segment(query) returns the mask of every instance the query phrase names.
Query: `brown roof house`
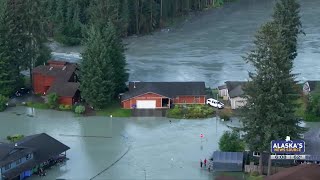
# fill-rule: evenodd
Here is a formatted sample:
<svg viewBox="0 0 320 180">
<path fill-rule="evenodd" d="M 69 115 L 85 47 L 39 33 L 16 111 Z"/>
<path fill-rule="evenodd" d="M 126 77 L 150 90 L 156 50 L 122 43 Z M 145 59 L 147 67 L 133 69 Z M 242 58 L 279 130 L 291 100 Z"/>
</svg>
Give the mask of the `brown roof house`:
<svg viewBox="0 0 320 180">
<path fill-rule="evenodd" d="M 236 109 L 245 105 L 246 103 L 246 98 L 245 100 L 242 96 L 244 93 L 242 88 L 246 83 L 246 81 L 227 81 L 226 80 L 225 85 L 221 86 L 218 87 L 220 97 L 223 97 L 224 100 L 229 100 L 231 105 L 232 110 L 233 109 Z"/>
<path fill-rule="evenodd" d="M 48 61 L 48 64 L 39 66 L 33 69 L 33 85 L 34 93 L 44 95 L 52 93 L 56 93 L 59 97 L 59 104 L 73 105 L 76 102 L 80 100 L 80 95 L 78 79 L 76 72 L 78 68 L 77 64 L 73 63 L 66 62 L 60 61 Z"/>
<path fill-rule="evenodd" d="M 306 95 L 311 93 L 318 89 L 320 89 L 320 81 L 308 81 L 304 83 L 303 88 L 303 93 Z"/>
</svg>

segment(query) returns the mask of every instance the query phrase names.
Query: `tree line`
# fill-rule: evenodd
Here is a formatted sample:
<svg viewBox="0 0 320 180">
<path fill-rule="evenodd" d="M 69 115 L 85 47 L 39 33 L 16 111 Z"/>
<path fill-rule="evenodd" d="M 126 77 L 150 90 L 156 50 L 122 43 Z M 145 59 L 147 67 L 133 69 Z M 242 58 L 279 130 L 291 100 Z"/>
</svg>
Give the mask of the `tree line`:
<svg viewBox="0 0 320 180">
<path fill-rule="evenodd" d="M 226 1 L 231 1 L 229 0 L 46 0 L 42 8 L 47 12 L 47 18 L 49 22 L 49 35 L 61 43 L 68 45 L 76 45 L 80 44 L 83 37 L 84 37 L 86 29 L 91 23 L 106 25 L 110 19 L 112 21 L 120 35 L 123 37 L 135 34 L 142 34 L 149 33 L 163 26 L 165 22 L 172 18 L 185 15 L 192 11 L 198 11 L 215 6 L 221 6 Z"/>
</svg>

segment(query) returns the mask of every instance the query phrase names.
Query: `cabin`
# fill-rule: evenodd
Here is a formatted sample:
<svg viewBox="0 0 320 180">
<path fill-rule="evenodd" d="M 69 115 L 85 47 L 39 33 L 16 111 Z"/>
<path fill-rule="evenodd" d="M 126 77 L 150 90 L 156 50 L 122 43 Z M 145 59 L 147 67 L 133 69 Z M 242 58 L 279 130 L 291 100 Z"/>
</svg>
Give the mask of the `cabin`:
<svg viewBox="0 0 320 180">
<path fill-rule="evenodd" d="M 43 167 L 45 163 L 46 164 L 51 160 L 58 157 L 66 157 L 66 151 L 70 149 L 69 147 L 58 141 L 45 133 L 41 133 L 43 134 L 38 134 L 24 137 L 23 139 L 15 143 L 0 143 L 0 180 L 19 179 L 24 179 L 31 176 L 39 167 Z"/>
<path fill-rule="evenodd" d="M 206 90 L 204 82 L 129 82 L 129 90 L 121 96 L 121 104 L 124 109 L 167 109 L 171 108 L 175 104 L 205 104 L 206 96 Z"/>
<path fill-rule="evenodd" d="M 225 85 L 221 86 L 218 87 L 219 92 L 219 96 L 223 98 L 224 100 L 228 100 L 230 102 L 231 108 L 232 109 L 237 109 L 245 105 L 246 103 L 246 99 L 242 97 L 244 93 L 242 87 L 248 82 L 244 81 L 227 81 L 226 80 Z"/>
<path fill-rule="evenodd" d="M 320 81 L 308 81 L 304 83 L 303 88 L 303 92 L 306 96 L 307 95 L 313 92 L 318 89 L 320 89 Z"/>
<path fill-rule="evenodd" d="M 48 61 L 48 64 L 39 66 L 33 69 L 32 73 L 33 83 L 33 89 L 35 94 L 46 95 L 52 93 L 56 93 L 59 97 L 59 104 L 72 105 L 80 100 L 80 95 L 78 79 L 76 72 L 78 68 L 77 64 L 61 61 Z"/>
<path fill-rule="evenodd" d="M 230 152 L 214 151 L 211 158 L 212 160 L 213 169 L 214 171 L 233 172 L 241 172 L 243 171 L 244 157 L 244 153 L 242 152 Z"/>
</svg>

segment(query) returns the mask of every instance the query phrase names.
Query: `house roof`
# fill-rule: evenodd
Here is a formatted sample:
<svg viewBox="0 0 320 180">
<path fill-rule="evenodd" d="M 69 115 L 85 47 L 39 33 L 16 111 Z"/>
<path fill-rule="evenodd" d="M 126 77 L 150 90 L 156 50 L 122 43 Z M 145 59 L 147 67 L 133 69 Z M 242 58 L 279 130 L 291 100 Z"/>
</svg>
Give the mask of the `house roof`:
<svg viewBox="0 0 320 180">
<path fill-rule="evenodd" d="M 229 97 L 232 98 L 237 97 L 243 95 L 243 92 L 244 94 L 242 87 L 248 82 L 244 81 L 226 81 L 225 83 L 228 90 Z"/>
<path fill-rule="evenodd" d="M 220 90 L 225 89 L 228 87 L 225 85 L 221 85 L 223 86 L 218 86 L 219 91 Z"/>
<path fill-rule="evenodd" d="M 213 151 L 212 160 L 213 158 L 213 163 L 219 162 L 224 163 L 238 163 L 242 164 L 243 162 L 244 153 L 242 152 L 229 152 L 215 151 L 214 153 Z"/>
<path fill-rule="evenodd" d="M 189 95 L 200 96 L 205 96 L 206 94 L 205 83 L 203 82 L 130 82 L 129 85 L 129 90 L 128 92 L 123 94 L 122 99 L 122 101 L 125 100 L 129 99 L 136 96 L 150 92 L 158 94 L 166 97 L 173 98 L 177 96 Z"/>
<path fill-rule="evenodd" d="M 45 133 L 40 133 L 42 134 L 38 134 L 25 137 L 25 138 L 18 142 L 18 146 L 19 145 L 26 147 L 30 147 L 34 149 L 35 149 L 34 155 L 35 161 L 36 159 L 37 163 L 41 163 L 47 160 L 64 152 L 70 149 L 71 148 L 67 146 L 52 137 Z"/>
<path fill-rule="evenodd" d="M 11 143 L 12 144 L 6 143 L 2 143 L 4 144 L 0 144 L 0 154 L 1 152 L 0 161 L 0 167 L 12 162 L 13 162 L 33 152 L 33 149 L 31 148 L 20 146 L 15 146 L 15 145 Z"/>
<path fill-rule="evenodd" d="M 309 85 L 310 91 L 310 92 L 314 91 L 317 87 L 318 86 L 320 86 L 320 81 L 307 81 Z"/>
<path fill-rule="evenodd" d="M 65 63 L 65 66 L 56 66 L 51 64 L 47 65 L 43 65 L 35 67 L 32 72 L 38 74 L 54 77 L 58 79 L 63 80 L 67 82 L 71 77 L 76 70 L 77 68 L 77 64 L 73 63 L 62 62 Z"/>
<path fill-rule="evenodd" d="M 55 93 L 59 96 L 66 97 L 74 97 L 74 96 L 79 89 L 80 84 L 75 82 L 69 82 L 57 81 L 48 89 L 47 94 L 54 93 Z"/>
<path fill-rule="evenodd" d="M 300 164 L 300 165 L 289 168 L 285 170 L 279 172 L 271 176 L 266 177 L 265 180 L 307 180 L 319 180 L 320 174 L 320 166 L 315 164 Z"/>
</svg>

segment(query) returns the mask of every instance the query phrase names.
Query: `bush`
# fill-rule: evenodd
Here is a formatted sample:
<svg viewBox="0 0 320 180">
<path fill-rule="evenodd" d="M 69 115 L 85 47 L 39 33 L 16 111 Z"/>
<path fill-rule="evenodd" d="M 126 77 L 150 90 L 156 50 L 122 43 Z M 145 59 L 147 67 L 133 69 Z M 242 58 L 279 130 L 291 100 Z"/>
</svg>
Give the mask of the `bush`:
<svg viewBox="0 0 320 180">
<path fill-rule="evenodd" d="M 245 145 L 243 141 L 243 140 L 240 139 L 240 134 L 234 131 L 230 132 L 231 131 L 225 131 L 221 138 L 220 137 L 219 144 L 219 148 L 221 151 L 232 152 L 241 152 L 245 150 Z"/>
<path fill-rule="evenodd" d="M 52 93 L 48 95 L 48 104 L 50 108 L 56 108 L 58 105 L 58 98 L 59 98 L 57 94 L 56 93 Z"/>
<path fill-rule="evenodd" d="M 77 106 L 76 105 L 75 112 L 77 114 L 83 114 L 85 111 L 85 107 L 81 105 Z"/>
<path fill-rule="evenodd" d="M 186 106 L 178 106 L 177 104 L 174 108 L 169 110 L 167 116 L 167 117 L 172 118 L 185 118 L 189 119 L 198 118 L 206 118 L 212 116 L 215 112 L 213 108 L 205 105 L 189 105 L 185 107 Z"/>
<path fill-rule="evenodd" d="M 7 140 L 14 143 L 15 142 L 16 142 L 24 138 L 24 135 L 18 134 L 17 135 L 7 136 Z"/>
<path fill-rule="evenodd" d="M 181 107 L 180 107 L 176 105 L 175 107 L 174 105 L 174 108 L 168 110 L 168 112 L 167 117 L 172 118 L 181 118 L 183 117 L 183 113 Z"/>
<path fill-rule="evenodd" d="M 8 98 L 2 95 L 0 95 L 0 112 L 4 111 L 6 109 L 7 105 L 6 105 L 8 101 Z"/>
<path fill-rule="evenodd" d="M 219 116 L 220 118 L 225 120 L 226 121 L 230 120 L 230 119 L 232 115 L 232 110 L 229 108 L 224 108 L 219 114 Z"/>
<path fill-rule="evenodd" d="M 72 110 L 72 106 L 71 105 L 67 105 L 61 104 L 59 106 L 59 110 L 65 111 L 66 110 L 67 111 Z"/>
</svg>

